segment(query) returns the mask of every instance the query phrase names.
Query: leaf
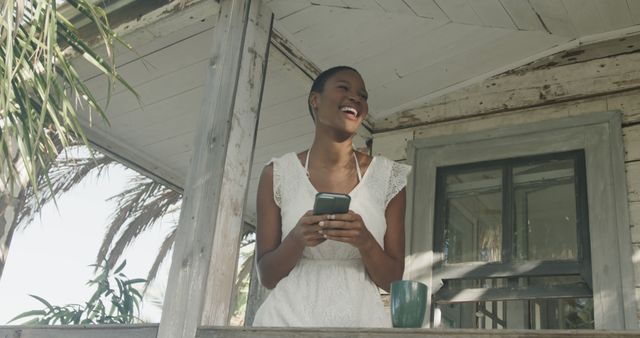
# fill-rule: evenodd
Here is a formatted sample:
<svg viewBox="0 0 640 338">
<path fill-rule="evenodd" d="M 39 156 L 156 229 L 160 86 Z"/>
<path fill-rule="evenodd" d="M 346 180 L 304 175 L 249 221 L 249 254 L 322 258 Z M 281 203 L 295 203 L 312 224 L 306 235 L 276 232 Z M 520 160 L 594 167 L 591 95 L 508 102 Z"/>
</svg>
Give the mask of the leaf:
<svg viewBox="0 0 640 338">
<path fill-rule="evenodd" d="M 23 318 L 35 316 L 42 316 L 46 315 L 46 311 L 42 310 L 31 310 L 22 313 L 10 320 L 9 323 L 10 323 Z M 35 319 L 31 319 L 33 320 L 37 320 L 37 318 Z"/>
<path fill-rule="evenodd" d="M 54 309 L 54 307 L 47 301 L 41 297 L 34 295 L 28 295 L 33 298 L 34 298 L 45 305 L 50 311 L 53 311 Z"/>
</svg>

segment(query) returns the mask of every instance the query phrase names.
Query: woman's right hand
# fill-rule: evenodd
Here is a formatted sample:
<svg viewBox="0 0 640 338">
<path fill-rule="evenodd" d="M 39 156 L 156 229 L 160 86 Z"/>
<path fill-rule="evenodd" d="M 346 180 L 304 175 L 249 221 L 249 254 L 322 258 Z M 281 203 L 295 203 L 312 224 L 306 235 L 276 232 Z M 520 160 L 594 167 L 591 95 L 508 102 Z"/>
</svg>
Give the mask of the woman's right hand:
<svg viewBox="0 0 640 338">
<path fill-rule="evenodd" d="M 304 246 L 313 247 L 318 245 L 326 240 L 321 232 L 322 228 L 319 224 L 319 222 L 326 218 L 326 215 L 313 215 L 313 211 L 309 210 L 301 217 L 292 231 L 295 237 L 300 244 Z"/>
</svg>

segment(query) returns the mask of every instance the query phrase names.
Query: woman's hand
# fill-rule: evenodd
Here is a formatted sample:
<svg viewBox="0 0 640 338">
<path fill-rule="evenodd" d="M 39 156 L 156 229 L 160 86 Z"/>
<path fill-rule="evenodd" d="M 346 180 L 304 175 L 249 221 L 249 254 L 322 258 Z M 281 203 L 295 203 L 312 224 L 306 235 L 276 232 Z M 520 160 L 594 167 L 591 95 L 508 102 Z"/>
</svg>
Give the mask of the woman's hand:
<svg viewBox="0 0 640 338">
<path fill-rule="evenodd" d="M 325 217 L 324 215 L 313 215 L 312 210 L 309 210 L 301 217 L 292 231 L 295 237 L 299 243 L 305 246 L 312 247 L 316 246 L 326 240 L 320 231 L 322 229 L 319 224 Z"/>
<path fill-rule="evenodd" d="M 345 214 L 323 215 L 323 220 L 319 221 L 320 233 L 324 238 L 338 241 L 348 243 L 361 250 L 367 250 L 375 241 L 373 236 L 367 229 L 360 215 L 351 210 Z"/>
</svg>

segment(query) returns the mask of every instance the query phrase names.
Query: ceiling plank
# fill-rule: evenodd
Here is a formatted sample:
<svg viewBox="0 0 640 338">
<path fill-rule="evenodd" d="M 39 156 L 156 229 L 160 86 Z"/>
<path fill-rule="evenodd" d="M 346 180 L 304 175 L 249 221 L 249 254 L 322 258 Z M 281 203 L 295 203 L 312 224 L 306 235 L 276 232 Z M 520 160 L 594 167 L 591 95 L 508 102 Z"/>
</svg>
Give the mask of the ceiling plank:
<svg viewBox="0 0 640 338">
<path fill-rule="evenodd" d="M 600 17 L 604 24 L 604 28 L 603 32 L 622 28 L 633 25 L 633 21 L 631 16 L 630 9 L 626 0 L 598 0 L 596 2 L 599 8 Z"/>
<path fill-rule="evenodd" d="M 627 0 L 627 5 L 629 9 L 632 20 L 634 24 L 640 24 L 640 1 L 634 0 Z"/>
<path fill-rule="evenodd" d="M 436 0 L 437 4 L 452 21 L 458 23 L 462 23 L 474 25 L 481 26 L 485 25 L 481 18 L 477 14 L 474 9 L 471 5 L 469 1 L 465 0 Z"/>
<path fill-rule="evenodd" d="M 343 0 L 343 1 L 347 7 L 354 9 L 359 9 L 379 12 L 383 11 L 383 9 L 376 1 L 366 0 Z"/>
<path fill-rule="evenodd" d="M 515 24 L 500 2 L 499 0 L 474 0 L 469 2 L 477 15 L 479 16 L 486 26 L 510 29 L 517 29 Z"/>
<path fill-rule="evenodd" d="M 274 13 L 276 20 L 280 20 L 294 14 L 307 8 L 311 6 L 311 2 L 307 0 L 280 0 L 268 2 L 268 5 Z"/>
<path fill-rule="evenodd" d="M 569 19 L 580 35 L 592 35 L 605 30 L 604 22 L 601 17 L 600 12 L 599 0 L 583 1 L 585 0 L 563 0 L 564 5 L 567 10 Z"/>
<path fill-rule="evenodd" d="M 568 13 L 562 1 L 552 0 L 528 0 L 532 7 L 543 23 L 543 25 L 549 33 L 566 37 L 577 37 L 578 33 L 572 23 L 568 15 Z"/>
<path fill-rule="evenodd" d="M 387 12 L 391 13 L 395 13 L 407 15 L 417 15 L 414 11 L 402 1 L 394 0 L 375 0 L 378 4 L 381 7 Z"/>
<path fill-rule="evenodd" d="M 636 53 L 585 62 L 521 73 L 517 73 L 487 80 L 434 99 L 422 107 L 404 111 L 374 122 L 374 132 L 412 127 L 426 124 L 508 111 L 517 110 L 606 95 L 619 92 L 640 89 L 640 54 Z M 528 85 L 523 88 L 523 82 Z"/>
<path fill-rule="evenodd" d="M 529 55 L 543 51 L 551 47 L 555 42 L 547 34 L 540 32 L 514 31 L 499 29 L 495 29 L 495 34 L 484 37 L 477 35 L 477 42 L 468 43 L 469 48 L 465 50 L 455 50 L 439 62 L 430 65 L 424 68 L 415 69 L 401 78 L 377 87 L 369 89 L 370 97 L 375 99 L 376 106 L 382 111 L 374 117 L 379 118 L 384 116 L 397 107 L 423 100 L 426 93 L 433 93 L 455 84 L 461 83 L 470 78 L 476 78 L 492 70 L 498 69 L 506 62 L 513 62 L 524 58 Z M 469 55 L 474 55 L 472 63 L 469 60 Z M 377 120 L 374 120 L 374 132 L 376 127 Z"/>
<path fill-rule="evenodd" d="M 433 0 L 403 0 L 413 11 L 417 15 L 421 17 L 437 20 L 444 21 L 452 21 Z"/>
<path fill-rule="evenodd" d="M 529 2 L 520 0 L 501 0 L 501 3 L 519 30 L 540 31 L 544 31 L 545 29 L 542 24 L 536 13 L 532 8 Z"/>
</svg>

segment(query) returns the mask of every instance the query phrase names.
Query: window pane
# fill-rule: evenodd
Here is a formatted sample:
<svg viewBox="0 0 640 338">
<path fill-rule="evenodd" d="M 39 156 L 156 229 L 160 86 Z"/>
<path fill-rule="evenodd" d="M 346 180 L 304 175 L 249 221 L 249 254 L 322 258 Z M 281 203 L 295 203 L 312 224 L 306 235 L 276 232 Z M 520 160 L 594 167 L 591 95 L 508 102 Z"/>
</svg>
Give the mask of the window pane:
<svg viewBox="0 0 640 338">
<path fill-rule="evenodd" d="M 578 255 L 576 199 L 574 164 L 573 159 L 567 160 L 550 160 L 513 168 L 514 197 L 515 219 L 513 257 L 515 261 L 577 259 Z"/>
<path fill-rule="evenodd" d="M 500 261 L 501 257 L 502 237 L 502 171 L 498 169 L 457 173 L 451 173 L 445 176 L 446 192 L 446 211 L 444 222 L 444 236 L 443 251 L 445 263 L 457 263 L 475 261 L 491 262 Z"/>
</svg>

